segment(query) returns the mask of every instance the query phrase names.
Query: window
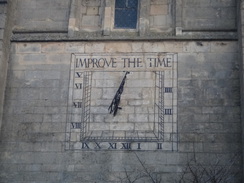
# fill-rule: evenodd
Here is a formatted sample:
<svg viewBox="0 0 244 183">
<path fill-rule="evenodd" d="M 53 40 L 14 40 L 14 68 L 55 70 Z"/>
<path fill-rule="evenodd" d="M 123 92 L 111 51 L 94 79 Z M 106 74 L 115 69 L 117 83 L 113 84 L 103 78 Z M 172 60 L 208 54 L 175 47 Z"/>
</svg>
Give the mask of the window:
<svg viewBox="0 0 244 183">
<path fill-rule="evenodd" d="M 137 25 L 138 0 L 116 0 L 115 5 L 115 15 L 114 26 L 115 28 L 128 29 L 136 29 Z"/>
</svg>

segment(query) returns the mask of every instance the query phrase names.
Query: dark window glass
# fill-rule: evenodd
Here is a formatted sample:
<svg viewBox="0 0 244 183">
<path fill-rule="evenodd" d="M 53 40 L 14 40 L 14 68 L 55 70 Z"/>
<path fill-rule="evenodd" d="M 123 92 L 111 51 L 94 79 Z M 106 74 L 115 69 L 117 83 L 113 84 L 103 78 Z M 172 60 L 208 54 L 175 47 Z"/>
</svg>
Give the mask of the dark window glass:
<svg viewBox="0 0 244 183">
<path fill-rule="evenodd" d="M 116 0 L 115 5 L 115 28 L 122 28 L 135 29 L 137 24 L 137 18 L 138 4 L 138 0 Z"/>
</svg>

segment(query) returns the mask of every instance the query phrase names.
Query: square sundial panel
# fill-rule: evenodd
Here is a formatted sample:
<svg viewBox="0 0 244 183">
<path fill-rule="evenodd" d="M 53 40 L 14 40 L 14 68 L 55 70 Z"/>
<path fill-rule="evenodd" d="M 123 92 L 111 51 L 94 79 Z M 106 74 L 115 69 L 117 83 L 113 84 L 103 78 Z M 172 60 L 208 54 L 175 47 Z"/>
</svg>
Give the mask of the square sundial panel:
<svg viewBox="0 0 244 183">
<path fill-rule="evenodd" d="M 119 53 L 117 54 L 73 54 L 71 62 L 69 92 L 66 134 L 66 149 L 75 150 L 82 149 L 125 149 L 123 146 L 131 150 L 154 150 L 158 149 L 167 150 L 177 150 L 177 55 L 172 53 L 139 53 L 127 54 Z M 121 148 L 118 144 L 122 144 Z"/>
</svg>

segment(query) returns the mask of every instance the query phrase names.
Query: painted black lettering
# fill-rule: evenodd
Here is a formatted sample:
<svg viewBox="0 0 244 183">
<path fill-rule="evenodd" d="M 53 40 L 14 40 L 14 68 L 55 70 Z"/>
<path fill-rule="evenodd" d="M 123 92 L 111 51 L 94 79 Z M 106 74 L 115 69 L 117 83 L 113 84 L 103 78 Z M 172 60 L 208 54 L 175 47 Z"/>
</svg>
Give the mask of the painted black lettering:
<svg viewBox="0 0 244 183">
<path fill-rule="evenodd" d="M 88 62 L 90 62 L 86 58 L 82 60 L 81 57 L 80 59 L 76 59 L 76 68 L 80 68 L 85 66 L 85 68 L 87 68 L 89 64 Z"/>
<path fill-rule="evenodd" d="M 95 149 L 101 149 L 100 143 L 96 142 L 95 143 L 96 146 Z"/>
<path fill-rule="evenodd" d="M 138 145 L 137 148 L 139 151 L 141 148 L 141 143 L 136 144 Z"/>
<path fill-rule="evenodd" d="M 75 88 L 78 89 L 82 89 L 82 83 L 75 83 Z"/>
<path fill-rule="evenodd" d="M 138 67 L 142 67 L 142 62 L 141 58 L 122 58 L 122 59 L 124 62 L 124 67 L 134 67 L 132 68 Z"/>
<path fill-rule="evenodd" d="M 116 66 L 116 60 L 115 62 L 116 58 L 111 58 L 112 63 L 112 67 L 115 68 Z"/>
<path fill-rule="evenodd" d="M 172 87 L 165 87 L 165 93 L 172 93 L 173 91 L 172 92 Z"/>
<path fill-rule="evenodd" d="M 117 149 L 117 143 L 109 143 L 109 148 L 107 149 Z"/>
<path fill-rule="evenodd" d="M 161 58 L 163 59 L 161 61 L 160 58 L 158 58 L 156 63 L 156 67 L 162 66 L 167 67 L 166 63 L 165 58 Z"/>
<path fill-rule="evenodd" d="M 101 57 L 98 61 L 98 63 L 99 67 L 104 68 L 106 59 L 102 58 Z"/>
<path fill-rule="evenodd" d="M 149 61 L 149 67 L 153 67 L 154 64 L 152 62 L 153 58 L 146 58 L 149 59 L 150 63 Z"/>
<path fill-rule="evenodd" d="M 75 127 L 75 123 L 71 123 L 72 128 L 74 129 Z"/>
<path fill-rule="evenodd" d="M 132 59 L 128 59 L 128 68 L 129 66 L 130 68 L 132 63 L 133 66 L 131 67 L 133 67 L 135 68 L 136 64 L 136 59 L 135 57 L 132 61 Z"/>
<path fill-rule="evenodd" d="M 122 58 L 122 59 L 124 63 L 124 69 L 126 66 L 126 61 L 130 59 L 128 58 Z"/>
<path fill-rule="evenodd" d="M 88 60 L 88 68 L 90 68 L 90 65 L 94 64 L 93 63 L 92 59 L 88 58 L 90 59 L 86 59 Z"/>
<path fill-rule="evenodd" d="M 172 109 L 165 109 L 165 113 L 163 114 L 168 115 L 172 115 Z"/>
<path fill-rule="evenodd" d="M 120 149 L 131 149 L 131 143 L 120 143 L 122 144 L 122 148 Z"/>
<path fill-rule="evenodd" d="M 93 68 L 94 68 L 96 64 L 97 69 L 99 66 L 97 62 L 97 59 L 95 58 L 92 59 L 93 64 Z"/>
<path fill-rule="evenodd" d="M 157 143 L 157 149 L 162 149 L 162 143 Z"/>
<path fill-rule="evenodd" d="M 171 64 L 171 58 L 162 58 L 161 61 L 159 57 L 156 64 L 156 67 L 162 66 L 165 67 L 171 67 L 170 62 Z"/>
<path fill-rule="evenodd" d="M 73 129 L 80 129 L 81 127 L 81 123 L 73 122 L 71 124 Z"/>
<path fill-rule="evenodd" d="M 171 67 L 171 64 L 172 58 L 166 58 L 166 63 L 167 67 Z"/>
<path fill-rule="evenodd" d="M 77 78 L 81 78 L 82 73 L 80 72 L 75 72 L 75 77 Z"/>
<path fill-rule="evenodd" d="M 88 144 L 86 142 L 82 142 L 82 149 L 90 149 Z"/>
<path fill-rule="evenodd" d="M 73 102 L 73 106 L 76 108 L 82 108 L 82 102 Z"/>
<path fill-rule="evenodd" d="M 108 67 L 109 67 L 111 63 L 111 58 L 109 62 L 108 62 L 106 58 L 104 58 L 105 62 L 105 63 L 107 66 Z"/>
<path fill-rule="evenodd" d="M 137 58 L 137 67 L 142 67 L 141 63 L 142 65 L 142 61 L 141 58 Z"/>
<path fill-rule="evenodd" d="M 172 58 L 167 58 L 163 57 L 165 58 L 147 58 L 149 61 L 149 67 L 171 67 L 171 64 Z"/>
</svg>

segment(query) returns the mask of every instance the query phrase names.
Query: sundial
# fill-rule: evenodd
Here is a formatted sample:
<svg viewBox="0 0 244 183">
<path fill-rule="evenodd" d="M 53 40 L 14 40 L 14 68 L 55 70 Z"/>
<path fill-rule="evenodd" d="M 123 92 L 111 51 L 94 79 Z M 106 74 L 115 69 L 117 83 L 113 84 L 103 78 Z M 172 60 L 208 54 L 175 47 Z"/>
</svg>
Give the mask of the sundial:
<svg viewBox="0 0 244 183">
<path fill-rule="evenodd" d="M 66 149 L 69 150 L 177 150 L 177 53 L 116 53 L 110 54 L 106 53 L 80 54 L 72 54 L 70 71 L 66 134 Z"/>
</svg>

